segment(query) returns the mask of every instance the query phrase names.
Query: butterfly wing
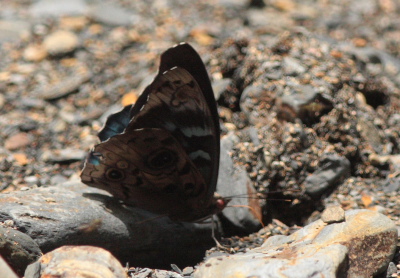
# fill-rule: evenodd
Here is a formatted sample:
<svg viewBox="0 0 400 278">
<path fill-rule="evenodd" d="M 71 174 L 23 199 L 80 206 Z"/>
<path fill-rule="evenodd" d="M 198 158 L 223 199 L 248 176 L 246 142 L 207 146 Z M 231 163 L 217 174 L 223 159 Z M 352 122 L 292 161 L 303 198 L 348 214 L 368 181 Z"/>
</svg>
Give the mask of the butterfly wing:
<svg viewBox="0 0 400 278">
<path fill-rule="evenodd" d="M 203 96 L 205 102 L 203 110 L 205 114 L 199 113 L 190 117 L 194 121 L 186 126 L 197 127 L 202 126 L 197 124 L 194 120 L 198 119 L 202 120 L 206 118 L 208 122 L 206 123 L 207 129 L 202 132 L 198 129 L 197 136 L 193 136 L 192 141 L 199 139 L 197 144 L 189 144 L 193 149 L 187 152 L 193 152 L 196 148 L 205 152 L 210 158 L 208 162 L 202 161 L 201 158 L 193 160 L 194 164 L 201 169 L 207 186 L 207 199 L 213 198 L 217 183 L 219 166 L 220 146 L 220 134 L 219 119 L 216 102 L 208 74 L 204 64 L 198 53 L 187 43 L 181 43 L 167 50 L 161 56 L 161 60 L 158 74 L 152 84 L 147 87 L 140 97 L 131 111 L 131 118 L 134 118 L 139 113 L 141 109 L 147 102 L 150 93 L 154 90 L 156 81 L 166 72 L 173 68 L 177 67 L 186 70 L 199 87 L 197 94 Z M 202 136 L 208 136 L 207 141 L 202 141 Z M 186 115 L 192 115 L 189 108 Z M 185 129 L 185 123 L 182 122 L 181 127 Z M 182 142 L 184 146 L 188 144 L 187 142 Z"/>
<path fill-rule="evenodd" d="M 89 155 L 82 173 L 82 181 L 90 185 L 102 188 L 128 203 L 153 212 L 168 215 L 173 219 L 184 221 L 193 221 L 217 212 L 214 195 L 219 161 L 219 131 L 216 104 L 206 70 L 197 53 L 188 44 L 183 44 L 169 50 L 163 54 L 159 72 L 152 84 L 148 86 L 130 111 L 130 123 L 126 124 L 126 110 L 111 116 L 101 134 L 105 141 L 96 146 Z M 184 57 L 195 66 L 185 65 Z M 181 57 L 175 57 L 178 52 L 186 53 Z M 125 126 L 124 133 L 115 135 Z M 208 81 L 206 85 L 200 84 L 204 79 Z M 168 71 L 161 71 L 166 67 L 171 67 Z M 195 77 L 201 76 L 198 82 Z M 206 87 L 208 91 L 202 92 Z M 176 60 L 176 65 L 172 62 Z"/>
</svg>

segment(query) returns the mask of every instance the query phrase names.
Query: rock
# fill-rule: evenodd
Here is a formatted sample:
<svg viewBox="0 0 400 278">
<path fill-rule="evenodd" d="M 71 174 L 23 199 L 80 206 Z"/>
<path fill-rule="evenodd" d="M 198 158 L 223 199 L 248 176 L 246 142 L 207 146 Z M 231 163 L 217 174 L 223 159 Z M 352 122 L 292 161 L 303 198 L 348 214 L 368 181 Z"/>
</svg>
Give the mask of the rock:
<svg viewBox="0 0 400 278">
<path fill-rule="evenodd" d="M 63 15 L 82 15 L 86 12 L 88 7 L 84 0 L 71 0 L 67 1 L 59 0 L 41 0 L 34 2 L 31 6 L 29 10 L 30 14 L 35 17 L 52 16 L 57 17 Z"/>
<path fill-rule="evenodd" d="M 281 104 L 280 110 L 278 114 L 278 118 L 284 119 L 288 121 L 294 121 L 295 118 L 300 118 L 305 124 L 316 123 L 321 116 L 329 112 L 332 108 L 332 104 L 330 100 L 326 99 L 323 95 L 316 91 L 315 87 L 308 85 L 298 85 L 291 88 L 287 88 L 280 100 Z"/>
<path fill-rule="evenodd" d="M 132 24 L 136 20 L 134 20 L 137 15 L 132 11 L 128 11 L 112 3 L 100 3 L 97 5 L 93 5 L 90 10 L 89 15 L 92 19 L 96 21 L 104 24 L 113 26 L 128 25 Z"/>
<path fill-rule="evenodd" d="M 86 152 L 82 150 L 67 148 L 66 149 L 58 150 L 47 150 L 42 153 L 41 158 L 44 161 L 52 163 L 68 163 L 83 160 L 86 156 Z"/>
<path fill-rule="evenodd" d="M 290 57 L 284 57 L 282 64 L 284 73 L 285 75 L 294 76 L 300 75 L 304 73 L 307 69 L 303 66 L 302 66 L 300 61 L 294 58 Z"/>
<path fill-rule="evenodd" d="M 211 224 L 183 223 L 173 222 L 166 217 L 161 217 L 142 210 L 124 206 L 104 191 L 87 186 L 78 181 L 71 181 L 57 186 L 42 187 L 24 191 L 17 191 L 10 194 L 0 194 L 0 221 L 13 220 L 16 227 L 36 241 L 43 252 L 48 252 L 64 245 L 89 245 L 101 247 L 109 251 L 122 262 L 130 262 L 130 265 L 163 268 L 168 267 L 172 262 L 181 265 L 193 265 L 201 260 L 206 249 L 211 247 L 214 243 L 211 237 Z"/>
<path fill-rule="evenodd" d="M 59 30 L 46 36 L 43 42 L 44 49 L 51 55 L 54 56 L 61 56 L 69 53 L 74 51 L 77 48 L 79 44 L 79 40 L 77 36 L 73 33 L 69 31 L 67 31 Z"/>
<path fill-rule="evenodd" d="M 32 141 L 31 136 L 30 138 L 29 134 L 22 132 L 15 134 L 6 139 L 5 143 L 4 144 L 5 148 L 12 151 L 15 150 L 23 148 L 29 145 Z"/>
<path fill-rule="evenodd" d="M 124 269 L 119 261 L 109 252 L 101 248 L 90 246 L 63 246 L 44 255 L 36 262 L 27 268 L 25 274 L 25 278 L 35 278 L 46 277 L 50 278 L 67 277 L 93 277 L 116 278 L 125 278 L 127 277 Z"/>
<path fill-rule="evenodd" d="M 3 107 L 6 101 L 4 95 L 0 95 L 0 109 Z"/>
<path fill-rule="evenodd" d="M 327 193 L 328 190 L 337 185 L 347 177 L 349 176 L 350 172 L 350 162 L 347 158 L 340 156 L 336 154 L 332 154 L 321 158 L 319 168 L 315 172 L 305 178 L 304 185 L 307 194 L 314 198 L 318 198 L 325 193 Z"/>
<path fill-rule="evenodd" d="M 272 28 L 280 30 L 284 30 L 286 28 L 293 25 L 293 20 L 286 17 L 283 17 L 275 12 L 269 11 L 265 9 L 248 9 L 247 12 L 245 21 L 246 20 L 249 24 L 249 25 L 253 27 L 257 27 L 268 26 L 268 28 Z"/>
<path fill-rule="evenodd" d="M 221 140 L 221 152 L 219 174 L 217 185 L 217 192 L 224 197 L 233 197 L 227 207 L 222 211 L 222 215 L 234 226 L 229 228 L 249 233 L 253 232 L 260 227 L 261 211 L 260 199 L 254 198 L 256 192 L 245 169 L 233 165 L 233 161 L 229 154 L 234 145 L 239 139 L 232 133 L 230 133 Z M 248 207 L 235 207 L 235 205 L 244 206 Z"/>
<path fill-rule="evenodd" d="M 34 240 L 27 235 L 9 227 L 4 227 L 0 226 L 0 254 L 14 270 L 18 274 L 22 276 L 27 266 L 37 260 L 41 255 L 41 251 L 38 245 L 34 241 Z"/>
<path fill-rule="evenodd" d="M 10 267 L 4 260 L 0 255 L 0 266 L 2 278 L 18 278 L 18 277 Z"/>
<path fill-rule="evenodd" d="M 133 269 L 128 271 L 129 277 L 132 278 L 145 278 L 149 277 L 160 278 L 179 278 L 192 277 L 190 276 L 183 276 L 179 274 L 176 272 L 164 270 L 155 269 L 143 268 L 135 268 Z"/>
<path fill-rule="evenodd" d="M 326 208 L 321 215 L 321 219 L 323 222 L 328 224 L 333 223 L 337 223 L 341 222 L 345 220 L 345 213 L 343 209 L 339 206 L 332 206 L 327 208 Z"/>
<path fill-rule="evenodd" d="M 32 92 L 32 96 L 46 100 L 56 100 L 77 91 L 80 86 L 88 81 L 92 78 L 92 74 L 89 72 L 84 72 L 64 78 L 62 81 L 53 85 L 44 87 L 41 86 L 37 88 Z"/>
<path fill-rule="evenodd" d="M 30 23 L 26 21 L 14 20 L 0 20 L 0 42 L 18 40 L 24 37 L 28 37 L 30 33 L 31 24 Z"/>
<path fill-rule="evenodd" d="M 218 100 L 221 95 L 225 90 L 226 92 L 227 87 L 231 84 L 232 80 L 233 79 L 227 78 L 222 78 L 224 79 L 220 79 L 213 82 L 212 86 L 216 101 L 217 100 Z"/>
<path fill-rule="evenodd" d="M 78 31 L 81 31 L 88 23 L 88 19 L 84 16 L 76 16 L 72 17 L 62 17 L 60 20 L 60 27 L 63 29 Z"/>
<path fill-rule="evenodd" d="M 262 98 L 268 94 L 268 93 L 265 89 L 260 86 L 255 86 L 251 85 L 253 86 L 249 86 L 244 89 L 240 99 L 240 105 L 241 111 L 243 111 L 251 123 L 257 123 L 258 120 L 259 122 L 259 113 L 258 111 L 254 111 L 255 109 L 255 104 L 259 102 Z"/>
<path fill-rule="evenodd" d="M 203 278 L 212 277 L 277 277 L 372 277 L 385 271 L 396 249 L 397 231 L 395 224 L 388 218 L 381 214 L 367 210 L 346 211 L 346 222 L 328 224 L 320 220 L 314 222 L 288 236 L 274 236 L 269 238 L 261 247 L 234 255 L 214 257 L 207 260 L 196 270 L 194 276 Z"/>
<path fill-rule="evenodd" d="M 47 57 L 47 52 L 45 48 L 41 45 L 30 45 L 24 50 L 23 55 L 23 56 L 26 61 L 33 62 L 37 62 L 41 61 Z"/>
<path fill-rule="evenodd" d="M 359 117 L 358 120 L 357 126 L 357 130 L 365 141 L 369 143 L 369 144 L 373 149 L 376 153 L 382 153 L 384 144 L 382 138 L 381 138 L 379 130 L 375 125 L 373 121 L 363 117 Z"/>
</svg>

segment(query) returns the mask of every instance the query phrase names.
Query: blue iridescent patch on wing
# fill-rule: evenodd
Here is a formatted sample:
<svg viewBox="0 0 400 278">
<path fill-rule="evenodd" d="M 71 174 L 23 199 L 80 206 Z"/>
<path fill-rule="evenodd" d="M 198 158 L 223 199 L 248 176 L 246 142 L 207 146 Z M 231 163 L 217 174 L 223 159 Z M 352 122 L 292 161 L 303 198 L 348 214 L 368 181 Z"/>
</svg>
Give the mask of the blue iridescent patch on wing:
<svg viewBox="0 0 400 278">
<path fill-rule="evenodd" d="M 89 154 L 87 159 L 88 163 L 92 164 L 96 166 L 100 165 L 100 161 L 101 153 L 99 156 L 99 153 L 94 153 L 96 152 L 91 151 Z"/>
<path fill-rule="evenodd" d="M 103 142 L 112 137 L 116 135 L 120 134 L 125 130 L 129 123 L 131 119 L 130 114 L 130 112 L 132 105 L 127 105 L 129 106 L 126 106 L 120 111 L 108 117 L 106 122 L 103 128 L 99 133 L 98 136 L 102 142 Z"/>
</svg>

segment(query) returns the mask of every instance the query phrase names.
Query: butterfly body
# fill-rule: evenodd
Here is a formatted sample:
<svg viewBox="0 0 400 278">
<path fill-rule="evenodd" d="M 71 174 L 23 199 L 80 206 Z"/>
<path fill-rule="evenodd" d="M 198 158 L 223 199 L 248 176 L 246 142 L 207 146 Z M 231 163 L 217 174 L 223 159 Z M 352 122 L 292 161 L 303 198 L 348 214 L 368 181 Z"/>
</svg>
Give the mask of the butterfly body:
<svg viewBox="0 0 400 278">
<path fill-rule="evenodd" d="M 189 44 L 181 44 L 168 50 L 162 55 L 159 72 L 152 83 L 147 87 L 135 104 L 109 117 L 104 128 L 98 135 L 102 142 L 90 152 L 81 175 L 82 181 L 86 184 L 104 189 L 127 204 L 159 214 L 169 216 L 172 220 L 193 222 L 206 218 L 222 210 L 228 201 L 220 197 L 214 195 L 218 172 L 220 143 L 218 117 L 213 91 L 204 65 L 196 51 Z"/>
</svg>

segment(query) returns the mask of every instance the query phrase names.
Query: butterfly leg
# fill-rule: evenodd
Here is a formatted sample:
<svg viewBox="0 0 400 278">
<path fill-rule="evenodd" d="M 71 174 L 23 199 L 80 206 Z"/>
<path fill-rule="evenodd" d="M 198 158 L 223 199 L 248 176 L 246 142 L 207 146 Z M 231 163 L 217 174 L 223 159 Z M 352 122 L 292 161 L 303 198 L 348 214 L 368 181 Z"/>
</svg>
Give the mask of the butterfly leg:
<svg viewBox="0 0 400 278">
<path fill-rule="evenodd" d="M 215 215 L 213 215 L 211 216 L 212 232 L 212 239 L 215 241 L 217 248 L 224 250 L 229 251 L 229 248 L 225 247 L 216 239 L 215 234 L 215 227 L 216 222 L 214 218 Z"/>
</svg>

